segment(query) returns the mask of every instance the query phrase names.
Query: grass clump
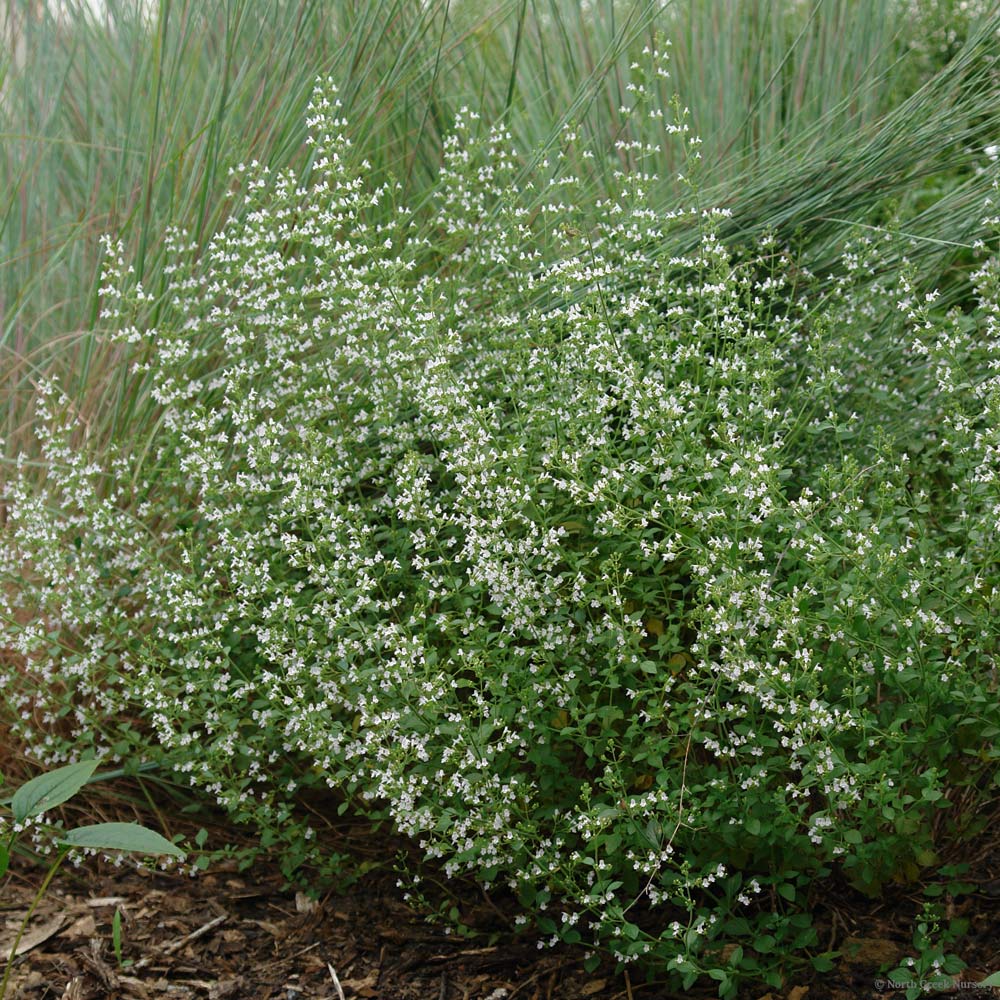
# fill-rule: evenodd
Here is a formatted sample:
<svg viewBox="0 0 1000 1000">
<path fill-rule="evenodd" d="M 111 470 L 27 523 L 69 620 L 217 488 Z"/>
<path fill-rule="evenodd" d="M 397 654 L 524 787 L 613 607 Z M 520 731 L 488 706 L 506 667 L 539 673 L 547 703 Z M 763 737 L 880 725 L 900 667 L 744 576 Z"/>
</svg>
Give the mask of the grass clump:
<svg viewBox="0 0 1000 1000">
<path fill-rule="evenodd" d="M 3 593 L 4 644 L 19 660 L 0 677 L 19 719 L 17 735 L 38 759 L 54 764 L 88 744 L 101 755 L 160 761 L 286 849 L 290 866 L 323 853 L 295 805 L 304 790 L 338 789 L 347 806 L 389 821 L 445 869 L 515 893 L 535 934 L 667 969 L 681 986 L 710 975 L 728 997 L 748 978 L 779 985 L 789 955 L 828 964 L 810 919 L 815 884 L 836 869 L 867 893 L 936 864 L 935 830 L 961 835 L 995 762 L 998 551 L 998 267 L 986 229 L 970 312 L 942 312 L 905 263 L 883 275 L 878 261 L 892 237 L 856 238 L 842 249 L 839 276 L 814 276 L 766 234 L 733 254 L 720 237 L 732 214 L 723 208 L 653 208 L 655 145 L 592 211 L 574 193 L 587 182 L 568 167 L 593 153 L 569 125 L 530 174 L 506 124 L 463 109 L 443 142 L 443 168 L 419 213 L 396 182 L 372 183 L 356 158 L 334 87 L 321 84 L 309 106 L 310 166 L 300 171 L 237 167 L 228 181 L 244 203 L 205 245 L 177 229 L 165 237 L 162 291 L 137 280 L 123 245 L 108 241 L 100 292 L 104 322 L 150 386 L 161 420 L 149 447 L 93 452 L 58 387 L 43 386 L 37 424 L 48 482 L 12 474 L 0 572 L 19 586 Z M 698 149 L 680 116 L 654 119 L 681 157 Z M 692 232 L 698 236 L 685 253 L 662 252 Z M 654 76 L 666 63 L 652 50 L 643 65 Z"/>
<path fill-rule="evenodd" d="M 902 117 L 886 118 L 903 100 L 918 96 L 945 54 L 925 62 L 912 47 L 957 22 L 945 8 L 918 23 L 901 4 L 824 0 L 814 3 L 599 2 L 501 0 L 488 4 L 362 0 L 330 5 L 304 0 L 167 0 L 151 5 L 112 0 L 97 19 L 84 0 L 63 0 L 58 8 L 12 0 L 4 26 L 18 55 L 0 68 L 0 400 L 3 434 L 13 452 L 31 447 L 31 415 L 38 381 L 55 374 L 95 436 L 105 441 L 152 434 L 157 412 L 147 380 L 123 379 L 123 352 L 107 344 L 98 324 L 99 236 L 114 231 L 150 295 L 150 323 L 169 262 L 162 236 L 171 226 L 183 228 L 202 250 L 240 203 L 230 198 L 229 169 L 256 160 L 273 171 L 306 165 L 304 113 L 315 78 L 332 74 L 340 88 L 357 162 L 368 161 L 372 184 L 401 181 L 416 212 L 436 183 L 444 144 L 458 108 L 468 106 L 509 127 L 529 173 L 556 151 L 563 127 L 577 128 L 590 155 L 573 163 L 580 207 L 617 196 L 617 172 L 634 169 L 644 147 L 658 144 L 660 122 L 628 112 L 641 85 L 649 101 L 667 109 L 677 87 L 691 108 L 689 125 L 704 141 L 699 172 L 707 204 L 733 209 L 726 242 L 771 229 L 828 269 L 836 258 L 843 220 L 858 221 L 877 203 L 922 198 L 926 234 L 966 242 L 981 199 L 973 192 L 925 190 L 930 178 L 966 176 L 996 138 L 996 108 L 982 77 L 967 71 L 971 52 L 986 73 L 992 48 L 977 19 L 964 10 L 943 79 Z M 681 147 L 663 152 L 649 196 L 664 211 L 686 198 L 687 151 Z M 638 79 L 639 54 L 661 32 L 675 42 L 674 78 Z"/>
</svg>

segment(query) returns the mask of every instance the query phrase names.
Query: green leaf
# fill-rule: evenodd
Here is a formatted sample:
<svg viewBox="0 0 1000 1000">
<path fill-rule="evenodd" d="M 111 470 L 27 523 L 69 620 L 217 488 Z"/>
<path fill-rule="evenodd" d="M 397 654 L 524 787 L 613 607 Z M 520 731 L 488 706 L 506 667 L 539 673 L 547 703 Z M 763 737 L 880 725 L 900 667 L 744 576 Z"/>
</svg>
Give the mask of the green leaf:
<svg viewBox="0 0 1000 1000">
<path fill-rule="evenodd" d="M 113 947 L 119 968 L 122 964 L 121 909 L 116 907 L 112 923 L 112 937 Z"/>
<path fill-rule="evenodd" d="M 1000 987 L 1000 972 L 996 972 L 980 982 L 978 986 L 985 987 Z"/>
<path fill-rule="evenodd" d="M 757 818 L 750 816 L 744 822 L 744 827 L 751 836 L 758 836 L 761 830 L 761 823 Z"/>
<path fill-rule="evenodd" d="M 777 890 L 779 895 L 788 901 L 793 902 L 795 898 L 795 887 L 787 883 L 782 883 Z"/>
<path fill-rule="evenodd" d="M 10 807 L 15 822 L 22 823 L 30 817 L 40 815 L 50 809 L 67 801 L 83 787 L 93 774 L 99 764 L 99 760 L 88 760 L 65 766 L 38 776 L 21 786 L 12 798 Z"/>
<path fill-rule="evenodd" d="M 0 843 L 0 878 L 7 872 L 9 865 L 9 846 L 5 843 Z"/>
<path fill-rule="evenodd" d="M 73 847 L 103 850 L 119 850 L 148 855 L 167 855 L 183 858 L 186 853 L 159 834 L 142 826 L 132 823 L 110 822 L 81 827 L 68 831 L 58 843 Z"/>
<path fill-rule="evenodd" d="M 770 953 L 775 949 L 776 940 L 772 935 L 764 934 L 755 939 L 752 946 L 759 952 L 764 953 Z"/>
</svg>

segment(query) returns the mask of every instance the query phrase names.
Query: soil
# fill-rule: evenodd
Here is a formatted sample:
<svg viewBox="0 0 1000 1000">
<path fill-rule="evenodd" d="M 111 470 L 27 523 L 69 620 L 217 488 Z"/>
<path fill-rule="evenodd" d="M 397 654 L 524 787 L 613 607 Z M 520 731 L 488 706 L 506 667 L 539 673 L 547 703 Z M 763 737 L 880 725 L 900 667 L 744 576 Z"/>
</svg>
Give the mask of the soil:
<svg viewBox="0 0 1000 1000">
<path fill-rule="evenodd" d="M 426 922 L 405 904 L 392 874 L 382 868 L 341 890 L 316 899 L 288 887 L 276 864 L 263 859 L 242 873 L 229 861 L 196 876 L 115 866 L 95 859 L 60 873 L 30 922 L 7 996 L 24 1000 L 225 1000 L 353 1000 L 360 997 L 384 1000 L 667 1000 L 680 995 L 634 966 L 622 972 L 610 964 L 585 972 L 581 951 L 565 948 L 539 950 L 532 939 L 511 937 L 503 902 L 476 900 L 476 936 L 462 937 Z M 831 972 L 791 972 L 783 989 L 746 989 L 740 994 L 757 1000 L 843 1000 L 897 996 L 882 971 L 912 952 L 912 927 L 924 897 L 920 887 L 896 887 L 876 902 L 835 884 L 820 894 L 815 917 L 822 942 L 841 953 Z M 1000 967 L 1000 846 L 987 840 L 968 851 L 973 864 L 963 879 L 976 888 L 955 898 L 940 896 L 950 918 L 969 921 L 965 935 L 951 947 L 968 965 L 949 988 L 937 979 L 929 994 L 940 998 L 1000 995 L 1000 991 L 974 985 Z M 0 946 L 6 954 L 44 871 L 16 857 L 0 888 Z M 120 912 L 120 956 L 115 952 L 113 922 Z M 685 995 L 711 998 L 712 984 Z"/>
</svg>

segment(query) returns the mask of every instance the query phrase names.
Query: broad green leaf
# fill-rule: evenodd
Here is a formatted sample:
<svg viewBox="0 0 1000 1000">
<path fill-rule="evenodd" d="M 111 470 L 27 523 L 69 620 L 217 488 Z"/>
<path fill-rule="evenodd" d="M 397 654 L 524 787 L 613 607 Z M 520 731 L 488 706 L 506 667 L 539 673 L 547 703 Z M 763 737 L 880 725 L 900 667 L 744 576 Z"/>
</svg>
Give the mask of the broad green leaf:
<svg viewBox="0 0 1000 1000">
<path fill-rule="evenodd" d="M 103 850 L 119 850 L 148 855 L 168 855 L 183 858 L 186 853 L 156 832 L 134 823 L 110 822 L 81 827 L 68 831 L 59 843 L 73 847 Z"/>
<path fill-rule="evenodd" d="M 1000 987 L 1000 972 L 992 974 L 978 984 L 981 987 Z"/>
<path fill-rule="evenodd" d="M 40 815 L 52 808 L 65 802 L 78 792 L 88 781 L 99 764 L 99 760 L 88 760 L 65 766 L 39 776 L 22 785 L 14 795 L 10 806 L 15 822 L 22 823 L 30 817 Z"/>
<path fill-rule="evenodd" d="M 769 953 L 773 951 L 777 940 L 771 935 L 767 934 L 762 934 L 754 940 L 753 946 L 758 952 L 765 953 Z"/>
</svg>

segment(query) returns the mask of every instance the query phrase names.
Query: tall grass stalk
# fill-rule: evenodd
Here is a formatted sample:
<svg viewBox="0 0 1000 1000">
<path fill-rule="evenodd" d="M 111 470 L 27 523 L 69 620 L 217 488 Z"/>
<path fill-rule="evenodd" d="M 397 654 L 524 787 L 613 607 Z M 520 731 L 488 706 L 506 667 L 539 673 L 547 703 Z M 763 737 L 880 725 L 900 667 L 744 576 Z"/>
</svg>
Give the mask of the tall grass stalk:
<svg viewBox="0 0 1000 1000">
<path fill-rule="evenodd" d="M 969 144 L 996 131 L 996 88 L 982 57 L 996 27 L 987 27 L 934 79 L 923 82 L 905 56 L 912 41 L 897 4 L 818 0 L 805 3 L 604 1 L 587 8 L 568 0 L 499 0 L 483 5 L 453 0 L 354 0 L 333 6 L 309 0 L 163 0 L 146 12 L 132 0 L 110 0 L 99 20 L 82 0 L 68 0 L 60 17 L 23 0 L 13 0 L 24 60 L 5 74 L 0 119 L 0 350 L 3 354 L 0 433 L 15 452 L 25 441 L 39 377 L 56 373 L 85 418 L 96 448 L 117 437 L 140 441 L 153 425 L 155 410 L 142 380 L 126 375 L 120 350 L 108 346 L 97 322 L 98 237 L 108 231 L 123 237 L 155 305 L 164 267 L 162 237 L 168 223 L 185 226 L 200 245 L 240 203 L 228 181 L 230 168 L 257 158 L 275 170 L 305 161 L 303 113 L 317 75 L 331 75 L 339 85 L 358 160 L 367 160 L 372 183 L 390 176 L 402 181 L 406 202 L 418 207 L 436 178 L 445 136 L 461 106 L 477 107 L 486 121 L 504 117 L 518 149 L 554 149 L 567 123 L 578 123 L 596 157 L 579 164 L 581 209 L 616 191 L 619 171 L 641 165 L 633 143 L 654 140 L 647 117 L 628 113 L 634 99 L 621 82 L 640 51 L 661 35 L 673 40 L 672 79 L 650 81 L 650 98 L 667 109 L 675 91 L 690 108 L 690 126 L 705 139 L 697 175 L 703 199 L 734 210 L 726 236 L 734 241 L 769 228 L 807 248 L 814 264 L 832 263 L 839 233 L 889 201 L 917 205 L 920 232 L 939 232 L 942 219 L 957 243 L 971 231 L 983 184 L 972 174 Z M 668 154 L 655 164 L 654 208 L 670 206 L 690 192 L 676 177 L 694 164 Z M 928 179 L 942 172 L 969 176 L 936 200 L 927 198 Z M 680 232 L 662 247 L 670 255 L 697 236 Z M 940 245 L 920 244 L 940 261 Z M 524 163 L 525 173 L 541 169 L 537 159 Z"/>
</svg>

